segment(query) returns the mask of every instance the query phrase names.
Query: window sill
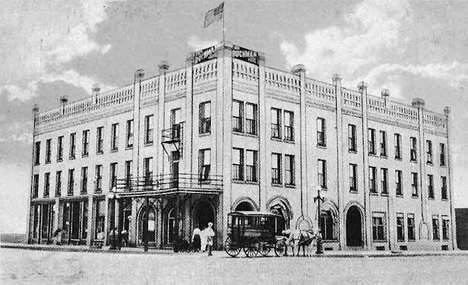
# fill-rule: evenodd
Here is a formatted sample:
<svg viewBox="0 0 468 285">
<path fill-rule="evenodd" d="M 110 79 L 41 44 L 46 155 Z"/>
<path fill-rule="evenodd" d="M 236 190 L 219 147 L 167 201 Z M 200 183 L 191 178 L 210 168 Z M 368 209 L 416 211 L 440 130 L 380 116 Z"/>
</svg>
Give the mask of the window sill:
<svg viewBox="0 0 468 285">
<path fill-rule="evenodd" d="M 114 149 L 109 150 L 111 151 L 109 152 L 114 153 L 118 152 L 118 148 Z"/>
<path fill-rule="evenodd" d="M 272 142 L 273 141 L 282 142 L 282 141 L 281 137 L 271 137 Z"/>
<path fill-rule="evenodd" d="M 382 155 L 381 153 L 380 158 L 384 159 L 388 159 L 388 156 L 386 155 Z"/>
<path fill-rule="evenodd" d="M 375 243 L 385 243 L 388 241 L 386 239 L 382 239 L 374 240 L 373 238 L 372 242 Z"/>
<path fill-rule="evenodd" d="M 258 138 L 258 135 L 254 134 L 244 133 L 245 132 L 239 133 L 237 132 L 233 134 L 246 137 Z"/>
<path fill-rule="evenodd" d="M 131 146 L 126 146 L 126 149 L 124 150 L 132 150 L 133 149 L 133 145 Z"/>
<path fill-rule="evenodd" d="M 413 193 L 412 198 L 417 199 L 419 198 L 419 195 L 414 195 Z"/>
<path fill-rule="evenodd" d="M 428 200 L 435 200 L 435 197 L 428 197 Z"/>
<path fill-rule="evenodd" d="M 378 193 L 376 192 L 370 192 L 368 193 L 372 196 L 378 196 Z"/>
<path fill-rule="evenodd" d="M 368 153 L 368 156 L 377 157 L 378 157 L 376 153 Z"/>
<path fill-rule="evenodd" d="M 440 239 L 433 239 L 433 242 L 440 242 Z"/>
<path fill-rule="evenodd" d="M 62 159 L 57 159 L 57 162 L 62 162 L 64 160 Z"/>
<path fill-rule="evenodd" d="M 296 187 L 296 185 L 294 184 L 285 184 L 284 187 L 287 188 L 295 189 Z"/>
<path fill-rule="evenodd" d="M 89 155 L 87 152 L 86 154 L 82 154 L 82 158 L 88 157 Z"/>
<path fill-rule="evenodd" d="M 413 163 L 417 164 L 418 163 L 417 160 L 410 160 L 411 163 Z"/>
<path fill-rule="evenodd" d="M 387 192 L 383 193 L 381 193 L 381 196 L 385 197 L 389 197 L 389 193 Z"/>
<path fill-rule="evenodd" d="M 199 133 L 199 137 L 206 137 L 211 135 L 211 132 L 206 132 L 202 133 Z"/>
<path fill-rule="evenodd" d="M 402 161 L 402 158 L 400 157 L 395 157 L 395 160 L 400 161 Z"/>
<path fill-rule="evenodd" d="M 74 155 L 73 157 L 69 157 L 69 160 L 75 160 L 76 158 Z"/>
<path fill-rule="evenodd" d="M 399 240 L 397 238 L 397 242 L 402 243 L 407 242 L 403 239 Z"/>
<path fill-rule="evenodd" d="M 98 155 L 102 155 L 105 153 L 103 151 L 99 151 L 95 153 Z"/>
<path fill-rule="evenodd" d="M 34 163 L 34 166 L 39 166 L 41 164 L 39 163 Z"/>
<path fill-rule="evenodd" d="M 446 198 L 442 198 L 441 201 L 446 201 L 446 202 L 450 200 Z"/>
<path fill-rule="evenodd" d="M 324 145 L 317 144 L 316 147 L 322 149 L 326 149 L 327 147 L 328 146 Z"/>
<path fill-rule="evenodd" d="M 358 191 L 356 190 L 350 190 L 349 192 L 352 194 L 358 194 Z"/>
<path fill-rule="evenodd" d="M 396 194 L 396 197 L 399 198 L 403 198 L 405 197 L 401 194 Z"/>
<path fill-rule="evenodd" d="M 348 153 L 350 153 L 357 154 L 357 150 L 353 149 L 355 150 L 352 149 L 348 149 Z"/>
<path fill-rule="evenodd" d="M 145 142 L 144 145 L 144 147 L 153 146 L 153 142 Z"/>
<path fill-rule="evenodd" d="M 431 166 L 433 166 L 433 163 L 431 162 L 426 162 L 426 165 Z"/>
<path fill-rule="evenodd" d="M 244 180 L 236 179 L 232 179 L 232 183 L 243 184 L 245 183 Z"/>
<path fill-rule="evenodd" d="M 408 239 L 408 242 L 415 242 L 417 240 L 415 239 Z"/>
<path fill-rule="evenodd" d="M 46 161 L 45 164 L 51 164 L 51 161 Z"/>
<path fill-rule="evenodd" d="M 279 183 L 271 183 L 271 186 L 276 187 L 283 187 L 283 184 Z"/>
<path fill-rule="evenodd" d="M 295 143 L 294 139 L 290 140 L 292 139 L 284 139 L 283 142 L 291 144 L 295 144 Z"/>
<path fill-rule="evenodd" d="M 446 168 L 447 166 L 444 164 L 443 166 L 441 163 L 440 167 Z"/>
</svg>

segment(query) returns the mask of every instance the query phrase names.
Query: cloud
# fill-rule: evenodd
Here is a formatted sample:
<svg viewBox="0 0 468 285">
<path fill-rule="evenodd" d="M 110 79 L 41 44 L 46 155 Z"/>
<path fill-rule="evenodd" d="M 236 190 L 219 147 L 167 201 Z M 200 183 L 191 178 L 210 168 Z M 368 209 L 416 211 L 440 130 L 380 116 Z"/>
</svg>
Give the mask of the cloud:
<svg viewBox="0 0 468 285">
<path fill-rule="evenodd" d="M 32 123 L 26 122 L 13 122 L 5 120 L 1 120 L 0 123 L 1 128 L 0 131 L 0 143 L 5 143 L 3 142 L 12 143 L 10 142 L 17 143 L 25 143 L 27 144 L 32 142 Z"/>
<path fill-rule="evenodd" d="M 199 36 L 191 36 L 187 43 L 194 51 L 203 49 L 208 47 L 213 46 L 218 44 L 218 41 L 216 40 L 201 40 L 197 37 Z"/>
</svg>

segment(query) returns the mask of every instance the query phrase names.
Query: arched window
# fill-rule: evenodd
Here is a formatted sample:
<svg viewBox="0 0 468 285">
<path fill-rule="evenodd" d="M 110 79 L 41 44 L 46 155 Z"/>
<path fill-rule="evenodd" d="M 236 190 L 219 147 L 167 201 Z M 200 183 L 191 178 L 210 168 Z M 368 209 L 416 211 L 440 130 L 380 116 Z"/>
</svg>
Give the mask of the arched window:
<svg viewBox="0 0 468 285">
<path fill-rule="evenodd" d="M 323 240 L 337 240 L 338 233 L 337 220 L 337 213 L 333 206 L 331 204 L 325 203 L 321 211 L 320 220 L 320 227 Z"/>
<path fill-rule="evenodd" d="M 174 242 L 175 220 L 175 212 L 173 207 L 168 213 L 167 215 L 166 224 L 165 242 L 168 243 L 172 243 Z"/>
</svg>

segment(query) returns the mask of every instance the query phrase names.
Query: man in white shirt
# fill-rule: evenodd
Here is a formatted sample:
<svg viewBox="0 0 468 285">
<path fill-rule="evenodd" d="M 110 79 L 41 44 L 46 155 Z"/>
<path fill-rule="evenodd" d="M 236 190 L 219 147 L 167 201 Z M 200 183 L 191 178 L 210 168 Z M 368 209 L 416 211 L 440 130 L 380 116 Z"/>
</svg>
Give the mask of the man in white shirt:
<svg viewBox="0 0 468 285">
<path fill-rule="evenodd" d="M 208 248 L 208 256 L 212 256 L 213 239 L 214 239 L 215 234 L 213 228 L 212 230 L 213 224 L 214 223 L 210 222 L 209 221 L 208 226 L 205 230 L 205 234 L 207 242 Z"/>
</svg>

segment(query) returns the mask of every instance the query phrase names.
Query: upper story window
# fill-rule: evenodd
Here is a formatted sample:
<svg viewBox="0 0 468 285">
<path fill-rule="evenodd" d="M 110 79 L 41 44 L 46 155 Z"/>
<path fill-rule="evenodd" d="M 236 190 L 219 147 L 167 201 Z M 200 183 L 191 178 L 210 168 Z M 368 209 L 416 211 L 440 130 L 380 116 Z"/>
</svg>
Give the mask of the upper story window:
<svg viewBox="0 0 468 285">
<path fill-rule="evenodd" d="M 356 126 L 352 124 L 349 124 L 348 127 L 348 150 L 354 152 L 358 151 L 357 150 L 357 141 L 356 130 Z"/>
<path fill-rule="evenodd" d="M 144 128 L 145 133 L 144 142 L 145 144 L 149 144 L 153 143 L 153 139 L 154 123 L 154 116 L 152 115 L 147 115 L 146 117 L 145 115 Z"/>
<path fill-rule="evenodd" d="M 375 129 L 369 128 L 368 131 L 368 142 L 369 154 L 374 155 L 376 154 L 376 138 Z"/>
<path fill-rule="evenodd" d="M 126 148 L 131 148 L 133 147 L 134 133 L 134 122 L 132 118 L 131 120 L 127 120 L 126 125 Z"/>
<path fill-rule="evenodd" d="M 111 125 L 111 151 L 116 151 L 118 150 L 119 132 L 119 124 L 117 123 L 115 123 Z"/>
<path fill-rule="evenodd" d="M 103 149 L 104 131 L 104 126 L 103 128 L 102 126 L 97 128 L 96 151 L 98 154 L 102 154 L 103 153 Z"/>
<path fill-rule="evenodd" d="M 402 159 L 401 153 L 401 135 L 397 133 L 394 134 L 395 152 L 395 159 Z"/>
<path fill-rule="evenodd" d="M 377 193 L 377 168 L 372 166 L 369 166 L 369 191 L 372 193 Z"/>
<path fill-rule="evenodd" d="M 51 145 L 52 141 L 51 139 L 47 139 L 46 142 L 46 150 L 45 163 L 50 163 L 51 161 Z"/>
<path fill-rule="evenodd" d="M 317 146 L 324 147 L 326 147 L 326 123 L 324 118 L 322 118 L 318 117 L 316 122 L 317 126 Z"/>
<path fill-rule="evenodd" d="M 57 151 L 57 161 L 62 161 L 63 159 L 63 138 L 65 137 L 61 136 L 59 138 L 58 136 Z"/>
<path fill-rule="evenodd" d="M 38 197 L 39 187 L 39 174 L 34 174 L 33 178 L 32 195 L 33 198 L 37 198 Z"/>
<path fill-rule="evenodd" d="M 384 168 L 381 168 L 381 188 L 382 186 L 381 193 L 384 194 L 388 194 L 388 169 Z"/>
<path fill-rule="evenodd" d="M 418 173 L 414 172 L 412 172 L 411 175 L 412 181 L 411 185 L 412 189 L 412 195 L 413 197 L 417 197 L 418 195 Z"/>
<path fill-rule="evenodd" d="M 284 140 L 289 141 L 294 141 L 294 113 L 290 111 L 286 111 L 285 109 L 284 114 Z"/>
<path fill-rule="evenodd" d="M 427 164 L 431 164 L 432 166 L 433 160 L 433 154 L 432 145 L 432 141 L 428 140 L 426 140 L 426 152 Z"/>
<path fill-rule="evenodd" d="M 246 181 L 251 182 L 256 182 L 258 181 L 257 174 L 258 156 L 258 152 L 255 150 L 246 150 L 246 178 L 245 176 Z"/>
<path fill-rule="evenodd" d="M 386 157 L 387 155 L 387 139 L 386 132 L 384 131 L 380 131 L 380 155 Z"/>
<path fill-rule="evenodd" d="M 50 188 L 50 172 L 48 172 L 44 174 L 44 188 L 43 197 L 45 198 L 49 196 Z"/>
<path fill-rule="evenodd" d="M 85 130 L 83 131 L 82 144 L 82 156 L 84 157 L 89 155 L 89 135 L 90 131 L 89 130 Z"/>
<path fill-rule="evenodd" d="M 233 170 L 232 176 L 233 174 L 232 179 L 238 181 L 240 181 L 244 179 L 243 171 L 244 165 L 244 154 L 243 149 L 237 148 L 233 148 L 232 153 L 232 161 L 233 167 L 232 172 Z"/>
<path fill-rule="evenodd" d="M 281 176 L 282 162 L 282 155 L 278 153 L 272 153 L 272 158 L 271 156 L 272 162 L 271 160 L 272 170 L 272 184 L 281 184 L 282 182 Z"/>
<path fill-rule="evenodd" d="M 243 107 L 243 102 L 237 100 L 233 100 L 232 111 L 232 121 L 233 131 L 238 132 L 243 132 Z"/>
<path fill-rule="evenodd" d="M 427 174 L 427 181 L 428 193 L 428 197 L 433 199 L 435 197 L 434 194 L 434 188 L 433 179 L 433 175 L 429 174 L 428 176 Z"/>
<path fill-rule="evenodd" d="M 285 155 L 285 185 L 290 186 L 294 186 L 295 184 L 295 159 L 294 155 Z"/>
<path fill-rule="evenodd" d="M 357 165 L 355 164 L 349 164 L 349 188 L 350 192 L 356 192 L 358 191 L 357 184 Z"/>
<path fill-rule="evenodd" d="M 204 102 L 200 103 L 199 108 L 199 134 L 203 134 L 210 133 L 211 131 L 211 101 L 206 101 L 208 102 Z"/>
<path fill-rule="evenodd" d="M 401 196 L 403 195 L 402 180 L 403 182 L 402 171 L 400 170 L 396 170 L 395 173 L 395 182 L 396 194 L 397 196 Z"/>
<path fill-rule="evenodd" d="M 35 142 L 34 153 L 34 158 L 35 156 L 34 163 L 35 165 L 39 165 L 40 163 L 40 148 L 41 142 Z"/>
<path fill-rule="evenodd" d="M 70 136 L 70 140 L 69 145 L 70 143 L 69 155 L 69 159 L 75 159 L 76 157 L 76 133 L 71 133 Z"/>
<path fill-rule="evenodd" d="M 95 187 L 95 193 L 101 193 L 102 191 L 102 184 L 103 166 L 101 165 L 96 165 L 95 170 L 95 182 L 96 180 Z"/>
<path fill-rule="evenodd" d="M 318 170 L 318 183 L 319 187 L 323 190 L 326 190 L 327 188 L 327 169 L 326 160 L 318 159 L 317 172 Z"/>
<path fill-rule="evenodd" d="M 129 189 L 131 188 L 132 170 L 132 160 L 129 160 L 125 161 L 125 185 L 127 189 Z"/>
<path fill-rule="evenodd" d="M 249 134 L 256 135 L 257 133 L 257 105 L 252 103 L 246 103 L 245 105 L 245 109 L 246 115 L 245 113 L 246 121 L 246 133 Z"/>
<path fill-rule="evenodd" d="M 204 181 L 208 180 L 210 176 L 211 160 L 211 150 L 209 149 L 201 149 L 203 150 L 199 150 L 199 179 L 200 181 Z"/>
<path fill-rule="evenodd" d="M 448 199 L 447 182 L 447 177 L 445 176 L 441 176 L 441 199 L 445 199 L 444 200 Z"/>
<path fill-rule="evenodd" d="M 68 174 L 68 188 L 67 195 L 69 196 L 73 196 L 74 194 L 74 169 L 69 169 Z"/>
<path fill-rule="evenodd" d="M 280 139 L 281 139 L 281 110 L 276 108 L 271 108 L 271 138 Z"/>
<path fill-rule="evenodd" d="M 414 162 L 417 161 L 417 139 L 414 137 L 410 137 L 410 161 Z"/>
<path fill-rule="evenodd" d="M 82 167 L 81 170 L 81 189 L 80 193 L 82 194 L 86 194 L 87 193 L 88 185 L 88 167 Z"/>
<path fill-rule="evenodd" d="M 55 197 L 60 197 L 61 195 L 62 176 L 62 171 L 57 171 L 56 174 L 56 184 L 55 193 Z"/>
<path fill-rule="evenodd" d="M 118 166 L 116 162 L 110 164 L 110 188 L 116 187 L 117 185 L 117 176 Z"/>
<path fill-rule="evenodd" d="M 446 164 L 446 158 L 445 149 L 445 145 L 444 143 L 440 143 L 439 147 L 440 149 L 440 166 L 445 166 Z"/>
<path fill-rule="evenodd" d="M 143 173 L 145 181 L 145 185 L 151 185 L 153 182 L 153 157 L 146 157 L 148 158 L 144 158 L 143 165 Z M 173 173 L 174 176 L 178 175 L 178 173 Z M 174 157 L 171 159 L 175 160 Z"/>
</svg>

